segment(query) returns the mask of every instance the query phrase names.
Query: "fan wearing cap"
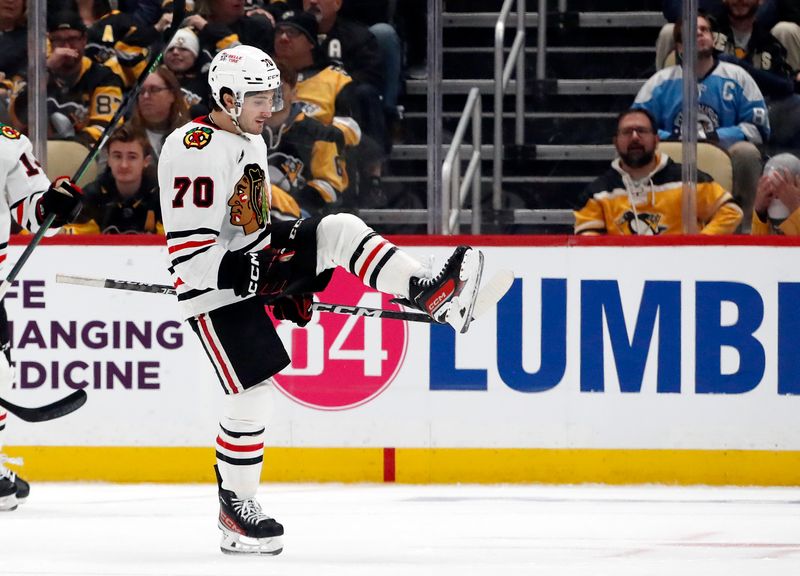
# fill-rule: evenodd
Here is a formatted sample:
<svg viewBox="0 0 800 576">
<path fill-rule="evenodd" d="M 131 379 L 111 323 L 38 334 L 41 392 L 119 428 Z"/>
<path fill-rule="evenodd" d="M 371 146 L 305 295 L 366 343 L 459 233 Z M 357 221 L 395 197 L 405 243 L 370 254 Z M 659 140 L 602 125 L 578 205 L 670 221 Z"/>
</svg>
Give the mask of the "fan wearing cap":
<svg viewBox="0 0 800 576">
<path fill-rule="evenodd" d="M 208 86 L 205 76 L 202 71 L 209 59 L 200 53 L 199 39 L 191 28 L 187 27 L 178 30 L 168 45 L 164 53 L 164 63 L 176 77 L 184 94 L 184 99 L 191 112 L 192 117 L 202 116 L 208 114 L 209 110 L 205 104 Z"/>
<path fill-rule="evenodd" d="M 752 235 L 800 235 L 800 159 L 791 153 L 782 153 L 773 157 L 768 161 L 758 182 L 754 207 L 754 215 L 751 231 Z"/>
<path fill-rule="evenodd" d="M 48 78 L 47 89 L 49 125 L 48 137 L 52 139 L 75 139 L 89 145 L 97 140 L 114 115 L 122 100 L 122 80 L 109 68 L 93 61 L 84 55 L 87 41 L 86 28 L 78 13 L 73 12 L 59 12 L 48 23 L 48 37 L 52 51 L 47 60 Z M 27 90 L 22 90 L 12 102 L 11 111 L 16 123 L 23 127 L 27 126 Z"/>
</svg>

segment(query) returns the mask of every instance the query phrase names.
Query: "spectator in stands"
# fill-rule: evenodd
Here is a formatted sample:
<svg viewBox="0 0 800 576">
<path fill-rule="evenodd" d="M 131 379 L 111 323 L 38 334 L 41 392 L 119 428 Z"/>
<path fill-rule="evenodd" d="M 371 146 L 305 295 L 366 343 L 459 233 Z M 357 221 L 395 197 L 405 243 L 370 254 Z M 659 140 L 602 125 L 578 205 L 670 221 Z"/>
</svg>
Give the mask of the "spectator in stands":
<svg viewBox="0 0 800 576">
<path fill-rule="evenodd" d="M 199 43 L 197 36 L 192 29 L 187 27 L 178 30 L 167 47 L 164 54 L 164 64 L 175 75 L 182 89 L 191 117 L 205 116 L 209 111 L 206 103 L 207 99 L 208 86 L 206 74 L 203 70 L 204 66 L 209 64 L 200 58 Z"/>
<path fill-rule="evenodd" d="M 160 35 L 168 25 L 165 18 L 154 26 L 138 27 L 132 15 L 111 8 L 108 1 L 95 2 L 100 16 L 88 27 L 87 37 L 86 56 L 111 68 L 120 76 L 126 89 L 132 87 L 146 66 L 150 46 L 159 41 Z"/>
<path fill-rule="evenodd" d="M 645 109 L 631 109 L 619 114 L 616 134 L 612 139 L 618 155 L 609 170 L 590 184 L 585 191 L 583 208 L 575 212 L 575 233 L 589 235 L 659 235 L 683 233 L 682 204 L 682 167 L 657 150 L 659 139 L 654 117 Z M 701 234 L 726 234 L 734 232 L 742 219 L 742 211 L 730 194 L 703 172 L 698 172 L 697 195 L 697 211 L 698 227 Z"/>
<path fill-rule="evenodd" d="M 354 96 L 356 84 L 346 71 L 339 66 L 330 64 L 325 55 L 320 53 L 317 41 L 317 21 L 311 13 L 288 11 L 281 15 L 276 25 L 276 38 L 275 55 L 298 73 L 296 99 L 302 103 L 305 114 L 327 125 L 331 125 L 335 117 L 354 117 L 361 124 Z M 364 175 L 364 183 L 359 186 L 359 203 L 361 207 L 386 205 L 382 190 L 381 177 L 383 153 L 375 142 L 362 135 L 362 141 L 357 150 L 357 160 Z"/>
<path fill-rule="evenodd" d="M 278 64 L 281 74 L 284 108 L 267 119 L 264 134 L 269 153 L 268 159 L 272 194 L 272 213 L 274 218 L 293 219 L 315 215 L 341 204 L 339 195 L 346 191 L 349 184 L 345 158 L 345 147 L 358 145 L 360 138 L 360 130 L 357 123 L 351 118 L 335 116 L 331 125 L 326 125 L 304 114 L 302 103 L 295 101 L 295 89 L 297 82 L 297 73 L 279 60 Z"/>
<path fill-rule="evenodd" d="M 7 123 L 11 120 L 8 116 L 8 108 L 11 98 L 21 89 L 27 73 L 27 29 L 25 13 L 26 4 L 24 0 L 2 0 L 0 4 L 0 121 Z"/>
<path fill-rule="evenodd" d="M 762 0 L 724 0 L 725 9 L 714 22 L 715 49 L 721 51 L 718 59 L 740 65 L 753 77 L 767 101 L 770 117 L 771 134 L 770 143 L 779 146 L 800 147 L 800 95 L 795 93 L 795 75 L 786 62 L 784 47 L 755 16 Z"/>
<path fill-rule="evenodd" d="M 122 101 L 122 81 L 110 68 L 92 61 L 85 54 L 87 38 L 85 25 L 76 12 L 60 12 L 48 21 L 48 36 L 52 49 L 47 61 L 48 77 L 47 93 L 48 97 L 49 139 L 75 139 L 89 145 L 97 139 L 113 116 Z M 27 125 L 27 90 L 23 90 L 12 100 L 12 117 L 22 129 Z"/>
<path fill-rule="evenodd" d="M 795 0 L 761 0 L 755 17 L 757 22 L 764 28 L 770 30 L 772 35 L 776 37 L 787 50 L 787 62 L 793 71 L 800 71 L 800 4 Z M 683 0 L 664 0 L 663 13 L 668 22 L 660 31 L 656 45 L 656 70 L 660 69 L 667 65 L 671 65 L 670 59 L 674 49 L 674 35 L 673 24 L 681 18 Z M 725 0 L 699 0 L 698 4 L 701 11 L 714 15 L 718 15 L 723 12 Z"/>
<path fill-rule="evenodd" d="M 388 118 L 394 121 L 397 117 L 397 101 L 400 88 L 402 55 L 399 37 L 393 27 L 385 22 L 378 22 L 368 28 L 362 24 L 338 15 L 344 0 L 303 0 L 303 8 L 315 16 L 318 22 L 320 47 L 332 62 L 339 63 L 359 84 L 356 90 L 357 104 L 365 109 L 361 114 L 363 131 L 389 150 L 390 143 L 383 120 L 379 113 L 382 109 Z"/>
<path fill-rule="evenodd" d="M 85 187 L 82 210 L 76 223 L 69 226 L 66 232 L 76 234 L 99 233 L 110 234 L 154 233 L 163 234 L 157 180 L 150 169 L 152 161 L 151 150 L 147 135 L 127 123 L 114 130 L 107 143 L 108 157 L 108 167 L 96 181 Z"/>
<path fill-rule="evenodd" d="M 245 3 L 241 0 L 199 0 L 195 3 L 196 13 L 185 20 L 185 25 L 191 26 L 199 36 L 201 50 L 205 52 L 209 62 L 219 50 L 241 43 L 257 47 L 272 55 L 273 50 L 274 28 L 269 19 L 260 13 L 255 13 L 251 16 L 245 15 Z"/>
<path fill-rule="evenodd" d="M 140 91 L 133 116 L 132 123 L 139 128 L 147 135 L 155 161 L 157 162 L 165 138 L 175 129 L 189 121 L 188 109 L 179 83 L 172 72 L 162 65 L 146 78 Z"/>
<path fill-rule="evenodd" d="M 697 23 L 697 41 L 696 68 L 700 93 L 698 99 L 698 125 L 690 128 L 698 131 L 698 139 L 717 142 L 730 153 L 733 167 L 734 197 L 742 206 L 744 213 L 743 231 L 749 231 L 756 186 L 761 170 L 761 153 L 757 147 L 768 140 L 770 132 L 766 103 L 753 78 L 740 66 L 718 61 L 713 46 L 711 22 L 707 15 L 700 14 Z M 636 97 L 633 107 L 646 109 L 655 117 L 660 139 L 680 138 L 682 128 L 683 86 L 681 65 L 675 65 L 658 72 L 647 81 Z M 678 51 L 682 57 L 681 21 L 675 23 L 675 38 Z"/>
<path fill-rule="evenodd" d="M 800 235 L 800 159 L 791 154 L 785 153 L 777 155 L 769 160 L 765 166 L 763 175 L 759 180 L 754 207 L 755 213 L 752 226 L 752 235 Z"/>
</svg>

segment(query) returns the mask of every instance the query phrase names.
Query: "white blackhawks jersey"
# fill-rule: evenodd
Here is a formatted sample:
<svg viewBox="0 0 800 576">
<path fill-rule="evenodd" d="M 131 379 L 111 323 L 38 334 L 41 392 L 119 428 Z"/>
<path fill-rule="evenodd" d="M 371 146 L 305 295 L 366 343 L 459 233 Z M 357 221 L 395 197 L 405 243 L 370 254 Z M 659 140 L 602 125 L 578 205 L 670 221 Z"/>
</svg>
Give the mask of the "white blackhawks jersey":
<svg viewBox="0 0 800 576">
<path fill-rule="evenodd" d="M 11 217 L 30 232 L 35 232 L 40 228 L 36 213 L 36 208 L 44 192 L 48 189 L 50 182 L 41 166 L 34 156 L 31 143 L 27 137 L 9 126 L 0 123 L 0 188 L 2 195 L 0 202 L 0 266 L 7 260 L 7 250 L 10 233 Z M 56 235 L 58 228 L 47 231 L 47 236 Z"/>
<path fill-rule="evenodd" d="M 218 289 L 218 272 L 222 258 L 229 251 L 255 251 L 270 245 L 269 211 L 270 199 L 270 184 L 267 173 L 267 147 L 262 137 L 250 135 L 242 136 L 220 129 L 206 116 L 195 120 L 175 130 L 164 142 L 158 165 L 161 210 L 167 241 L 170 273 L 185 317 L 189 318 L 241 300 L 231 289 Z"/>
</svg>

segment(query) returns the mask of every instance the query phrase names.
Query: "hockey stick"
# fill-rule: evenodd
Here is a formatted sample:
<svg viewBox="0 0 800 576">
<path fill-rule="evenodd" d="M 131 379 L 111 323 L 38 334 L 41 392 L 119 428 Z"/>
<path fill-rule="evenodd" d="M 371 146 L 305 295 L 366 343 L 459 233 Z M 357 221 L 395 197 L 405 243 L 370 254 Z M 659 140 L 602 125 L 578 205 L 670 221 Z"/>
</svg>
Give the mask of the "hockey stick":
<svg viewBox="0 0 800 576">
<path fill-rule="evenodd" d="M 129 110 L 136 101 L 146 78 L 157 68 L 163 57 L 163 51 L 152 53 L 144 70 L 140 75 L 136 83 L 124 98 L 113 117 L 105 128 L 99 139 L 95 142 L 87 155 L 73 176 L 72 181 L 78 182 L 105 144 L 119 121 Z M 3 300 L 11 285 L 16 279 L 19 273 L 54 221 L 56 216 L 51 213 L 44 220 L 7 276 L 0 284 L 0 301 Z M 185 0 L 174 0 L 173 5 L 173 19 L 165 39 L 166 47 L 179 28 L 185 14 Z"/>
<path fill-rule="evenodd" d="M 431 317 L 423 313 L 395 311 L 376 308 L 317 302 L 313 302 L 312 307 L 314 311 L 378 318 L 394 319 L 428 323 L 434 322 Z M 56 274 L 56 282 L 60 283 L 122 290 L 174 295 L 176 292 L 173 286 L 107 279 L 97 279 L 61 274 Z M 513 273 L 508 270 L 503 270 L 495 275 L 479 292 L 473 312 L 473 319 L 477 319 L 495 305 L 510 288 L 514 279 Z"/>
<path fill-rule="evenodd" d="M 67 396 L 57 401 L 47 405 L 33 408 L 21 407 L 0 398 L 0 405 L 8 411 L 23 420 L 29 422 L 40 422 L 55 419 L 71 413 L 81 407 L 87 401 L 87 393 L 82 389 L 73 392 Z"/>
</svg>

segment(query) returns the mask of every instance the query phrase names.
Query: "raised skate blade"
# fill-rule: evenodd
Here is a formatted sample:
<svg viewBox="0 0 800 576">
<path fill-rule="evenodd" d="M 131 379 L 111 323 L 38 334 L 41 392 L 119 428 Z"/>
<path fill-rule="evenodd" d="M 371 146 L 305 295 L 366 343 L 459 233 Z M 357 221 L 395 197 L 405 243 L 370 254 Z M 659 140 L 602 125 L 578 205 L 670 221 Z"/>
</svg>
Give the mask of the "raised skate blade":
<svg viewBox="0 0 800 576">
<path fill-rule="evenodd" d="M 448 313 L 447 320 L 459 333 L 465 333 L 468 329 L 473 318 L 473 313 L 481 280 L 484 261 L 483 253 L 476 249 L 470 249 L 465 255 L 460 268 L 459 279 L 465 283 L 461 291 L 455 299 Z M 452 320 L 451 315 L 457 315 Z"/>
<path fill-rule="evenodd" d="M 225 554 L 232 555 L 276 555 L 281 553 L 283 549 L 282 541 L 282 537 L 275 537 L 259 539 L 252 538 L 224 530 L 220 546 L 221 551 Z"/>
</svg>

